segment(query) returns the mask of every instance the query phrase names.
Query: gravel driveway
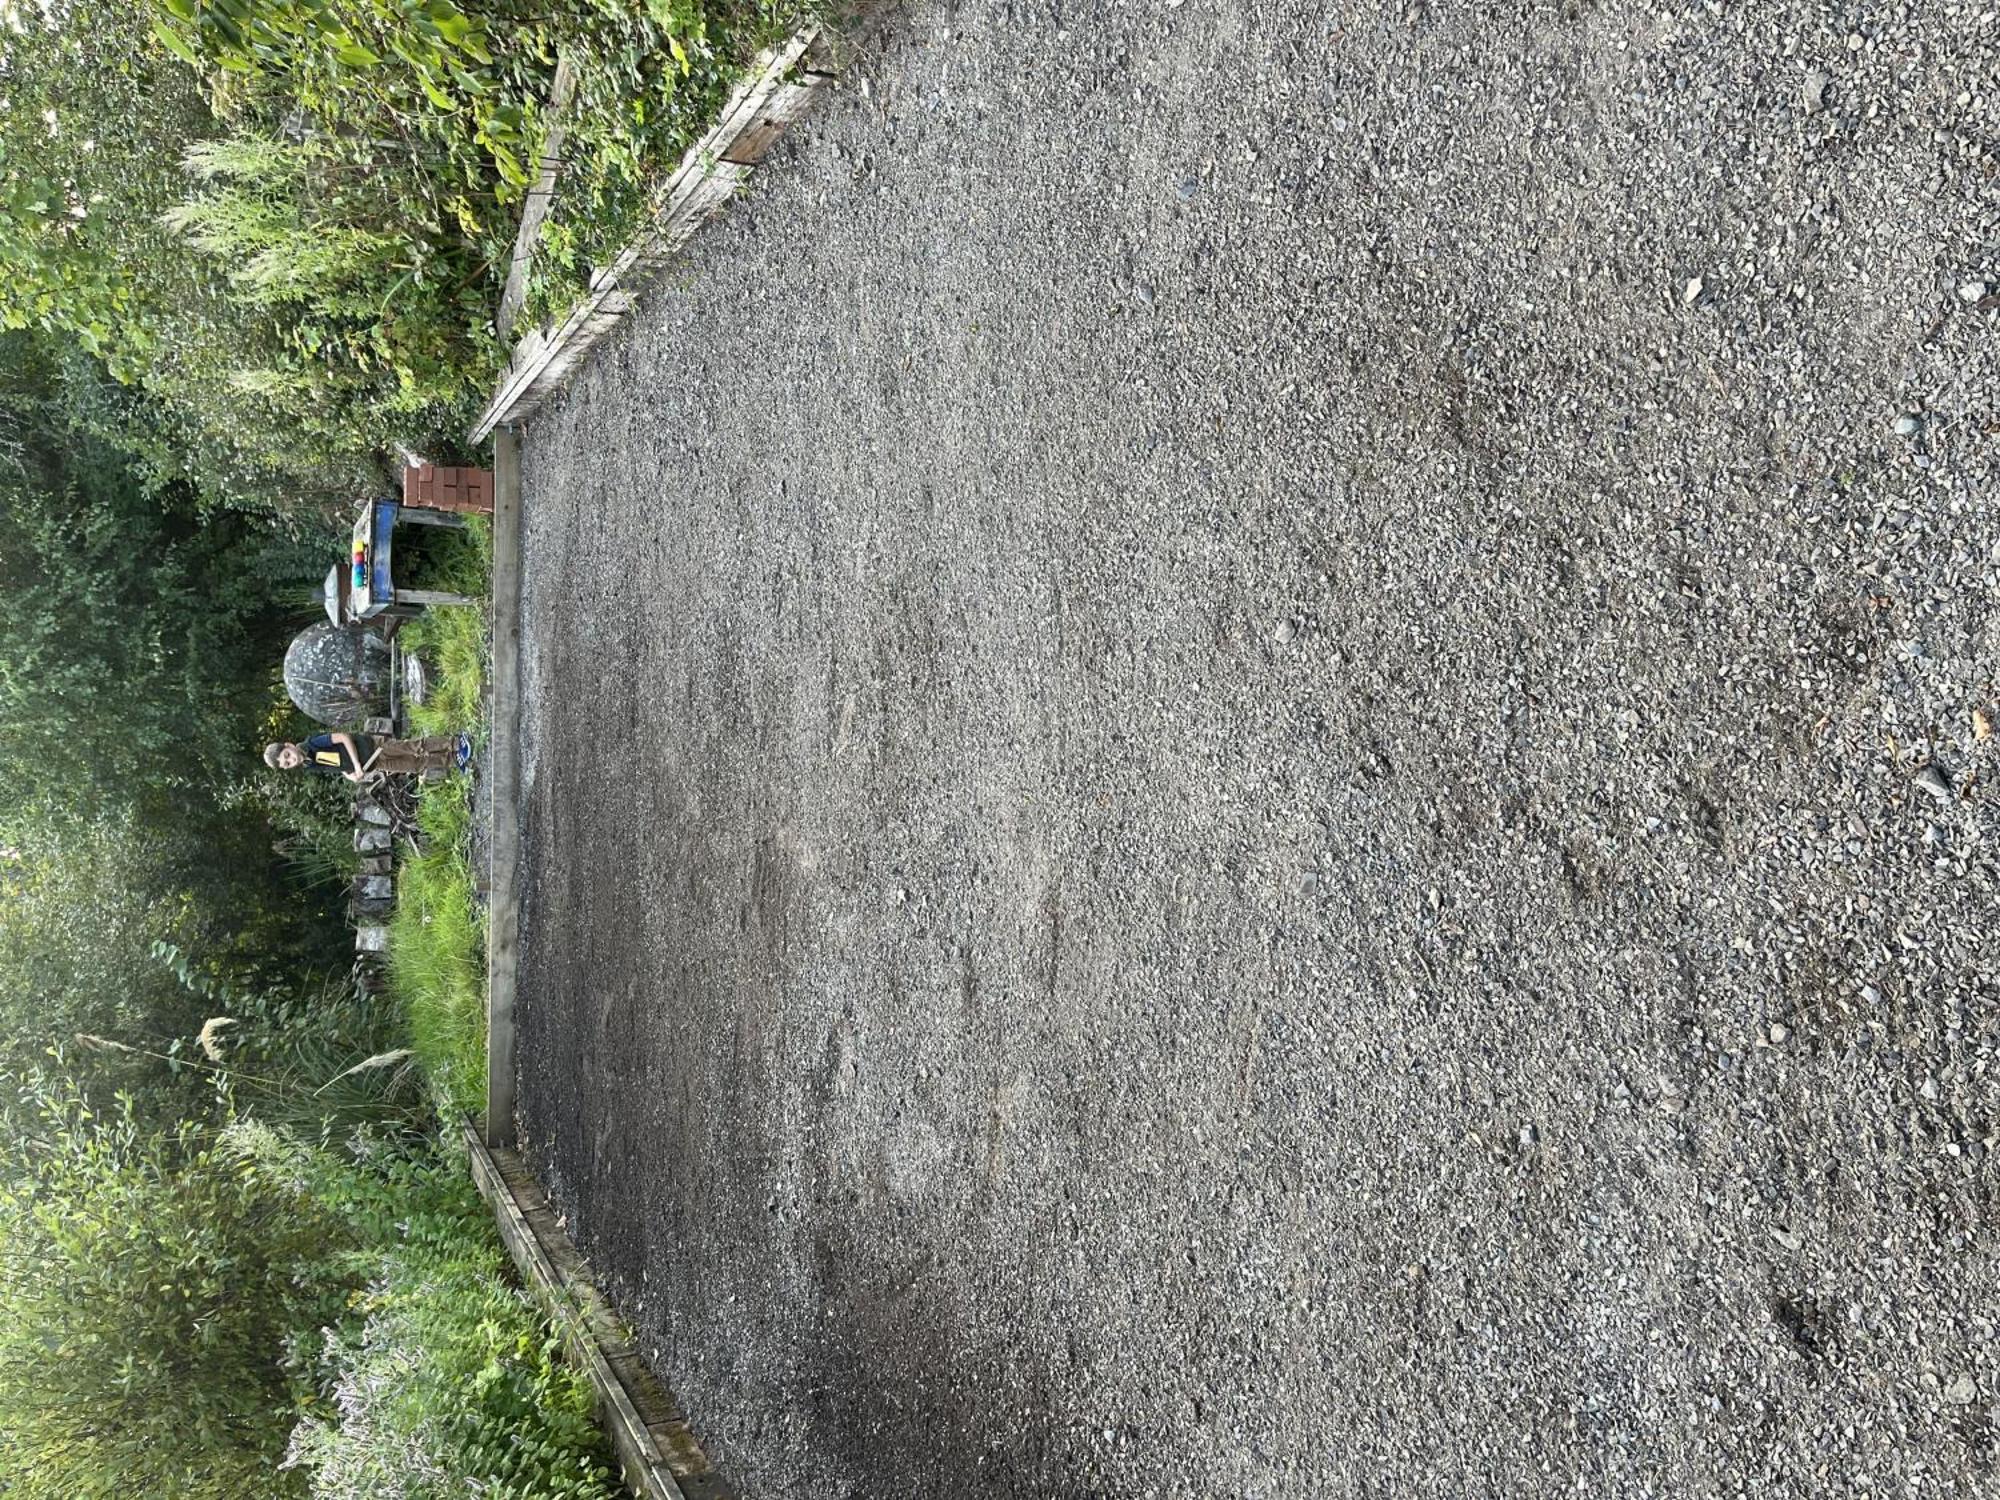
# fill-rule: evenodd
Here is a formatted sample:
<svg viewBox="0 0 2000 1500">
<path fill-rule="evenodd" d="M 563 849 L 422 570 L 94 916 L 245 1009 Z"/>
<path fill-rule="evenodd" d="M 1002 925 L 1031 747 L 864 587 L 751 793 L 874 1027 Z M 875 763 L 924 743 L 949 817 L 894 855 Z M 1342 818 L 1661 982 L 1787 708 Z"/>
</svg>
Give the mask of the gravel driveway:
<svg viewBox="0 0 2000 1500">
<path fill-rule="evenodd" d="M 525 1139 L 572 1228 L 743 1500 L 1062 1497 L 1966 1496 L 2000 1491 L 2000 1001 L 1994 946 L 2000 713 L 1998 21 L 1968 5 L 1250 7 L 1200 0 L 1092 8 L 971 1 L 887 17 L 837 92 L 526 437 L 528 698 L 521 1111 Z"/>
</svg>

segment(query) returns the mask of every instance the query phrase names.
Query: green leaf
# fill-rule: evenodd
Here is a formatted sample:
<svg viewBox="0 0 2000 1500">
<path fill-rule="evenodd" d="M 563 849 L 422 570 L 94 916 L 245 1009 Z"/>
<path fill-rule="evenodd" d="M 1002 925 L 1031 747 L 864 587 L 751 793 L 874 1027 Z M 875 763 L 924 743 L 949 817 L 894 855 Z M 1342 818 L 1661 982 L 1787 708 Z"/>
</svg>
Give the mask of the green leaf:
<svg viewBox="0 0 2000 1500">
<path fill-rule="evenodd" d="M 351 41 L 336 50 L 336 57 L 343 65 L 358 68 L 372 67 L 380 63 L 382 59 L 376 54 L 360 44 Z"/>
<path fill-rule="evenodd" d="M 192 66 L 200 67 L 202 61 L 190 43 L 163 20 L 155 20 L 152 29 L 154 37 L 170 51 Z"/>
<path fill-rule="evenodd" d="M 470 21 L 461 13 L 448 4 L 434 4 L 429 8 L 428 16 L 440 36 L 448 43 L 454 46 L 463 46 L 472 29 Z"/>
</svg>

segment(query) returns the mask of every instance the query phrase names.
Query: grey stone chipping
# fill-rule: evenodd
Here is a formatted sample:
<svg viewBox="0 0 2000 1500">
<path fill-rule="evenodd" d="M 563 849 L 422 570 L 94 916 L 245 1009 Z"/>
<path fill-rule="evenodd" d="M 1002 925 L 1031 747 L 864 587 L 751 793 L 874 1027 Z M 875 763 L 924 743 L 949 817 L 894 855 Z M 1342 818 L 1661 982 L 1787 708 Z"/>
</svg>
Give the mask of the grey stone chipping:
<svg viewBox="0 0 2000 1500">
<path fill-rule="evenodd" d="M 1989 316 L 1951 288 L 1994 257 L 1996 20 L 1975 5 L 1016 6 L 974 0 L 893 13 L 838 90 L 526 435 L 527 885 L 520 1010 L 524 1138 L 576 1237 L 745 1500 L 952 1497 L 1955 1497 L 1993 1493 L 1997 1453 L 1995 750 L 1969 727 L 1996 697 L 2000 370 Z M 1953 771 L 1948 805 L 1916 781 L 1934 759 Z"/>
</svg>

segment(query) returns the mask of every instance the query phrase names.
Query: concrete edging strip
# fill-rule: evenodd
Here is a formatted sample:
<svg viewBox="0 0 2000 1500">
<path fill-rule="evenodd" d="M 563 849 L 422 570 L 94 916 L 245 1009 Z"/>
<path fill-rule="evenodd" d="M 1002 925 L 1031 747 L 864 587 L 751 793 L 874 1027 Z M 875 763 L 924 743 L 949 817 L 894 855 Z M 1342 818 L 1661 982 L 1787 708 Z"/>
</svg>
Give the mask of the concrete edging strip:
<svg viewBox="0 0 2000 1500">
<path fill-rule="evenodd" d="M 596 272 L 586 295 L 555 328 L 532 331 L 515 344 L 496 391 L 469 435 L 476 445 L 498 429 L 518 422 L 555 390 L 590 349 L 622 321 L 645 277 L 663 266 L 699 227 L 728 200 L 790 124 L 802 116 L 829 74 L 810 66 L 823 35 L 821 24 L 812 21 L 778 45 L 761 52 L 723 106 L 715 125 L 690 148 L 665 187 L 662 206 L 651 223 L 612 263 Z M 525 287 L 526 266 L 515 265 Z"/>
<path fill-rule="evenodd" d="M 624 1326 L 589 1279 L 586 1268 L 533 1175 L 519 1155 L 507 1148 L 490 1148 L 469 1120 L 463 1135 L 477 1189 L 494 1210 L 502 1238 L 532 1297 L 557 1328 L 567 1355 L 590 1379 L 626 1485 L 639 1500 L 732 1500 L 731 1493 L 715 1473 L 672 1395 L 650 1374 Z"/>
</svg>

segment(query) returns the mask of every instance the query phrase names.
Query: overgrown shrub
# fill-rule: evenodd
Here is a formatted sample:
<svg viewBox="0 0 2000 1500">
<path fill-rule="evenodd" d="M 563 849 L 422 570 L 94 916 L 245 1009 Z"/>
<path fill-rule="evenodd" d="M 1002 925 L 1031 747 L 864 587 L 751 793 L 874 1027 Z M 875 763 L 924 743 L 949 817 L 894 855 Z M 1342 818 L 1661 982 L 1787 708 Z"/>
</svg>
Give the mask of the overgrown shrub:
<svg viewBox="0 0 2000 1500">
<path fill-rule="evenodd" d="M 397 1163 L 380 1242 L 352 1258 L 368 1285 L 357 1306 L 360 1321 L 328 1334 L 322 1356 L 328 1382 L 324 1398 L 293 1437 L 290 1463 L 310 1475 L 312 1494 L 331 1500 L 451 1500 L 473 1493 L 550 1500 L 601 1500 L 617 1493 L 603 1436 L 594 1423 L 588 1384 L 563 1362 L 544 1320 L 513 1281 L 487 1212 L 473 1191 L 460 1161 L 438 1158 Z"/>
<path fill-rule="evenodd" d="M 0 1468 L 8 1494 L 21 1500 L 124 1500 L 136 1494 L 191 1500 L 238 1500 L 300 1488 L 275 1470 L 294 1417 L 284 1353 L 291 1330 L 328 1323 L 339 1310 L 339 1287 L 327 1259 L 343 1228 L 316 1194 L 298 1152 L 261 1127 L 238 1124 L 215 1134 L 191 1123 L 166 1133 L 144 1130 L 129 1107 L 99 1115 L 60 1089 L 37 1108 L 15 1110 L 7 1125 L 0 1188 Z"/>
<path fill-rule="evenodd" d="M 559 57 L 570 60 L 579 83 L 567 120 L 566 167 L 532 295 L 543 312 L 565 305 L 654 208 L 658 187 L 703 129 L 745 60 L 801 17 L 812 0 L 598 0 L 562 7 L 529 0 L 192 0 L 50 0 L 0 30 L 10 107 L 0 113 L 1 326 L 52 329 L 163 400 L 121 428 L 154 468 L 229 506 L 323 506 L 383 480 L 401 446 L 448 458 L 497 370 L 505 334 L 491 324 L 520 212 L 547 130 L 545 108 Z"/>
<path fill-rule="evenodd" d="M 66 1083 L 44 1076 L 0 1114 L 0 1477 L 17 1500 L 246 1500 L 310 1493 L 347 1500 L 495 1495 L 598 1500 L 616 1493 L 585 1381 L 562 1362 L 548 1325 L 517 1286 L 461 1160 L 363 1129 L 333 1147 L 314 1147 L 250 1118 L 149 1131 L 129 1106 L 94 1113 Z"/>
<path fill-rule="evenodd" d="M 157 873 L 155 858 L 142 832 L 124 820 L 104 819 L 76 822 L 58 831 L 32 821 L 16 827 L 0 878 L 0 1066 L 24 1067 L 80 1030 L 138 1038 L 149 1045 L 199 1024 L 199 1003 L 150 957 L 156 941 L 191 941 L 200 919 Z"/>
<path fill-rule="evenodd" d="M 203 514 L 188 487 L 153 481 L 89 424 L 89 413 L 110 421 L 97 397 L 103 375 L 65 363 L 34 335 L 0 335 L 0 425 L 15 434 L 9 461 L 0 469 L 0 673 L 0 809 L 41 794 L 70 804 L 87 795 L 131 805 L 150 789 L 191 789 L 230 775 L 242 765 L 243 741 L 260 716 L 271 649 L 306 611 L 308 578 L 324 565 L 324 542 L 316 546 L 259 517 Z"/>
<path fill-rule="evenodd" d="M 357 991 L 346 974 L 258 976 L 256 988 L 203 971 L 190 955 L 164 943 L 155 945 L 155 956 L 199 1002 L 205 1017 L 199 1029 L 174 1038 L 159 1055 L 173 1076 L 191 1075 L 211 1086 L 223 1118 L 248 1117 L 304 1142 L 342 1149 L 361 1132 L 372 1141 L 411 1145 L 426 1137 L 434 1121 L 425 1084 L 407 1046 L 404 1015 L 393 997 Z M 122 1050 L 109 1038 L 96 1041 L 97 1050 Z"/>
</svg>

